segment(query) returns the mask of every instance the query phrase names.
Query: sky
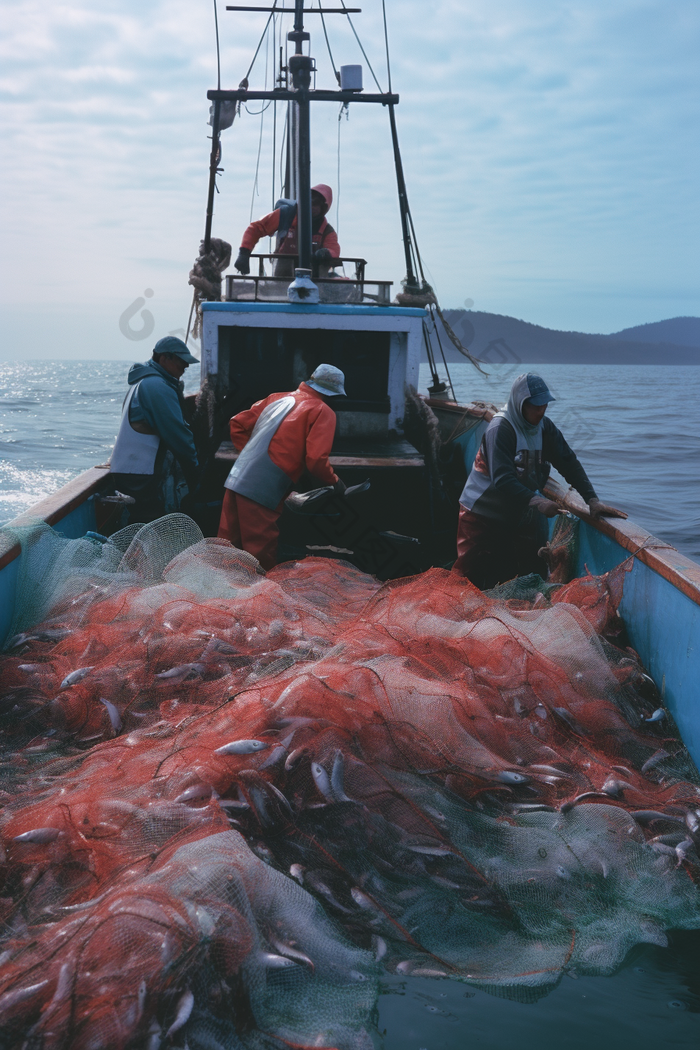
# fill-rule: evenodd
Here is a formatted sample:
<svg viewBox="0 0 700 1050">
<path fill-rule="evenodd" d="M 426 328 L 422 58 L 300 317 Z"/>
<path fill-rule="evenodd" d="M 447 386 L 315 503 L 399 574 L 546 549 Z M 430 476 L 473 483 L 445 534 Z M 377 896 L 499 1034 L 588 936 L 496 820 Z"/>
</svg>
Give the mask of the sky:
<svg viewBox="0 0 700 1050">
<path fill-rule="evenodd" d="M 415 0 L 387 0 L 393 90 L 401 95 L 397 116 L 409 197 L 423 260 L 442 305 L 507 314 L 551 328 L 605 333 L 674 316 L 700 314 L 700 139 L 700 4 L 695 0 Z M 91 357 L 131 360 L 147 357 L 156 337 L 186 328 L 191 296 L 187 278 L 203 233 L 208 171 L 208 89 L 217 86 L 213 0 L 56 0 L 0 0 L 5 30 L 0 47 L 1 134 L 2 332 L 0 359 Z M 347 119 L 333 103 L 313 106 L 313 181 L 330 183 L 339 197 L 330 214 L 344 253 L 368 259 L 368 276 L 400 282 L 405 274 L 387 112 L 382 106 L 351 106 Z M 213 232 L 237 248 L 247 221 L 272 209 L 273 115 L 252 102 L 223 137 L 223 157 Z M 229 12 L 219 0 L 222 87 L 235 87 L 247 70 L 267 16 Z M 383 91 L 387 86 L 380 0 L 364 0 L 353 20 Z M 326 23 L 335 64 L 363 63 L 366 91 L 376 89 L 345 16 L 328 16 Z M 335 85 L 318 15 L 309 16 L 318 87 Z M 250 76 L 251 88 L 272 84 L 275 48 L 269 34 Z M 282 132 L 282 107 L 278 105 L 277 142 Z"/>
</svg>

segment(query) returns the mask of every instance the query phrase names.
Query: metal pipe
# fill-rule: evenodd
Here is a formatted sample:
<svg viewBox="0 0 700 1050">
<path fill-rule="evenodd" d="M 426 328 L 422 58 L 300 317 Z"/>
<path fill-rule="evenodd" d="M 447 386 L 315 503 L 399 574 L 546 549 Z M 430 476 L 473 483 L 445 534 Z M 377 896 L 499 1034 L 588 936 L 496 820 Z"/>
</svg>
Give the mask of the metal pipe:
<svg viewBox="0 0 700 1050">
<path fill-rule="evenodd" d="M 212 127 L 212 145 L 210 157 L 210 169 L 205 228 L 204 245 L 204 254 L 209 253 L 211 246 L 211 238 L 213 215 L 214 196 L 216 188 L 216 177 L 218 169 L 220 146 L 220 119 L 221 101 L 215 100 Z"/>
<path fill-rule="evenodd" d="M 398 191 L 401 225 L 406 265 L 406 287 L 417 287 L 417 281 L 413 266 L 413 249 L 409 226 L 409 207 L 400 151 L 393 102 L 389 106 L 389 113 Z"/>
</svg>

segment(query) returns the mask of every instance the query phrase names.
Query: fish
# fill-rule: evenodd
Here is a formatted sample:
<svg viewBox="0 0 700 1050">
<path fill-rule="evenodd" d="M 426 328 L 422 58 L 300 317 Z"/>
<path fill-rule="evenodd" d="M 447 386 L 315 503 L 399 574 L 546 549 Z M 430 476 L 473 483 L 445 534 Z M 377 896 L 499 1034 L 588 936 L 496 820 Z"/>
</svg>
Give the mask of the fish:
<svg viewBox="0 0 700 1050">
<path fill-rule="evenodd" d="M 326 770 L 320 763 L 312 762 L 311 767 L 312 776 L 315 784 L 320 794 L 329 802 L 334 802 L 335 800 L 330 778 Z"/>
<path fill-rule="evenodd" d="M 682 863 L 686 860 L 687 853 L 694 845 L 693 839 L 686 838 L 676 846 L 674 851 L 677 858 L 676 868 L 680 867 Z"/>
<path fill-rule="evenodd" d="M 661 721 L 666 717 L 666 713 L 663 708 L 657 708 L 649 718 L 644 718 L 643 721 L 647 723 L 651 723 Z"/>
<path fill-rule="evenodd" d="M 94 668 L 94 665 L 83 667 L 84 668 L 79 668 L 71 672 L 64 678 L 59 687 L 59 691 L 69 688 L 83 680 Z"/>
<path fill-rule="evenodd" d="M 284 768 L 286 772 L 290 772 L 295 768 L 299 761 L 307 751 L 308 749 L 304 747 L 299 747 L 289 753 L 285 761 Z"/>
<path fill-rule="evenodd" d="M 212 796 L 212 789 L 211 785 L 202 783 L 197 783 L 186 789 L 176 797 L 174 801 L 181 804 L 188 804 L 192 802 L 197 802 L 205 800 L 209 800 Z"/>
<path fill-rule="evenodd" d="M 114 704 L 107 700 L 100 697 L 99 699 L 106 709 L 114 732 L 117 733 L 121 730 L 122 724 L 121 718 L 118 710 Z"/>
<path fill-rule="evenodd" d="M 279 939 L 274 938 L 270 938 L 270 943 L 281 956 L 288 958 L 307 967 L 311 973 L 315 972 L 315 966 L 310 957 L 300 950 Z"/>
<path fill-rule="evenodd" d="M 50 642 L 50 641 L 57 642 L 68 636 L 73 632 L 69 629 L 63 628 L 54 628 L 20 633 L 12 637 L 7 644 L 6 649 L 12 649 L 31 641 Z"/>
<path fill-rule="evenodd" d="M 305 869 L 301 864 L 295 863 L 290 866 L 289 872 L 291 876 L 297 881 L 301 884 L 303 884 L 304 880 L 303 874 Z"/>
<path fill-rule="evenodd" d="M 625 789 L 630 789 L 634 790 L 633 785 L 623 780 L 620 780 L 609 776 L 608 778 L 602 786 L 601 791 L 606 794 L 612 797 L 619 797 Z"/>
<path fill-rule="evenodd" d="M 201 676 L 206 671 L 206 665 L 202 663 L 189 663 L 175 667 L 163 672 L 156 674 L 155 678 L 166 682 L 179 684 L 187 679 Z"/>
<path fill-rule="evenodd" d="M 187 1023 L 194 1007 L 194 996 L 191 990 L 187 989 L 181 996 L 177 1003 L 175 1019 L 166 1033 L 166 1039 L 171 1037 Z"/>
<path fill-rule="evenodd" d="M 567 813 L 579 803 L 591 799 L 595 799 L 599 798 L 608 799 L 610 796 L 602 792 L 594 791 L 589 791 L 581 794 L 570 800 L 563 803 L 560 808 L 560 812 L 563 814 Z"/>
<path fill-rule="evenodd" d="M 59 828 L 52 827 L 40 827 L 25 832 L 13 837 L 13 842 L 41 845 L 48 844 L 56 840 L 61 833 Z"/>
<path fill-rule="evenodd" d="M 333 764 L 330 777 L 331 788 L 336 801 L 351 802 L 354 801 L 346 795 L 344 789 L 344 757 L 342 751 L 338 749 L 335 753 Z"/>
<path fill-rule="evenodd" d="M 520 785 L 529 783 L 530 778 L 521 773 L 509 770 L 502 770 L 497 773 L 496 778 L 500 783 L 511 785 Z"/>
<path fill-rule="evenodd" d="M 264 966 L 271 969 L 283 969 L 298 965 L 294 959 L 278 954 L 263 951 L 259 951 L 256 955 L 257 960 Z"/>
<path fill-rule="evenodd" d="M 376 906 L 372 900 L 357 887 L 351 887 L 350 894 L 352 898 L 358 906 L 366 910 L 376 912 L 377 910 Z"/>
<path fill-rule="evenodd" d="M 375 959 L 378 963 L 386 955 L 387 949 L 386 941 L 381 937 L 377 935 L 372 935 L 372 946 L 375 952 Z"/>
<path fill-rule="evenodd" d="M 14 1007 L 37 994 L 50 982 L 46 979 L 32 985 L 13 989 L 0 996 L 0 1014 Z"/>
<path fill-rule="evenodd" d="M 264 741 L 253 739 L 241 739 L 232 741 L 215 750 L 214 754 L 231 755 L 248 755 L 260 752 L 268 748 L 269 744 Z"/>
<path fill-rule="evenodd" d="M 250 811 L 250 806 L 247 801 L 236 799 L 237 800 L 229 799 L 219 799 L 218 802 L 221 807 L 227 810 L 232 810 L 236 812 Z"/>
<path fill-rule="evenodd" d="M 685 823 L 678 817 L 661 812 L 652 810 L 636 810 L 629 813 L 637 823 L 643 826 L 657 820 L 681 824 Z"/>
<path fill-rule="evenodd" d="M 418 854 L 429 856 L 441 857 L 454 854 L 454 850 L 444 846 L 436 845 L 406 844 L 406 849 Z"/>
<path fill-rule="evenodd" d="M 645 774 L 656 765 L 665 759 L 670 757 L 670 753 L 662 749 L 657 751 L 648 759 L 644 763 L 641 767 L 641 773 Z"/>
<path fill-rule="evenodd" d="M 159 1050 L 162 1042 L 162 1029 L 156 1018 L 153 1018 L 148 1030 L 148 1037 L 145 1046 L 145 1050 Z"/>
</svg>

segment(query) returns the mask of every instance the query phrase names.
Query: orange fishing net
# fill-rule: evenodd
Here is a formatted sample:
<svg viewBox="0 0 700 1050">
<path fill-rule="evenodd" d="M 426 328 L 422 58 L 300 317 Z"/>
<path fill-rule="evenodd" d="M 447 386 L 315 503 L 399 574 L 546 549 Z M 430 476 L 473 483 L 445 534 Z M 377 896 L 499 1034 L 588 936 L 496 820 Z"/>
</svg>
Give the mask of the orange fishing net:
<svg viewBox="0 0 700 1050">
<path fill-rule="evenodd" d="M 199 539 L 175 516 L 106 544 L 57 540 L 46 532 L 34 544 L 34 561 L 52 583 L 43 622 L 14 634 L 2 662 L 2 811 L 0 1043 L 1 1047 L 372 1047 L 371 1015 L 381 971 L 452 977 L 527 998 L 554 986 L 564 972 L 610 973 L 636 942 L 665 943 L 665 929 L 699 926 L 698 868 L 699 796 L 694 768 L 666 719 L 648 722 L 660 702 L 634 653 L 624 645 L 617 613 L 623 570 L 540 591 L 530 599 L 493 599 L 443 569 L 381 585 L 345 563 L 317 558 L 283 565 L 264 575 L 253 559 L 223 541 Z M 20 590 L 34 611 L 29 541 Z"/>
</svg>

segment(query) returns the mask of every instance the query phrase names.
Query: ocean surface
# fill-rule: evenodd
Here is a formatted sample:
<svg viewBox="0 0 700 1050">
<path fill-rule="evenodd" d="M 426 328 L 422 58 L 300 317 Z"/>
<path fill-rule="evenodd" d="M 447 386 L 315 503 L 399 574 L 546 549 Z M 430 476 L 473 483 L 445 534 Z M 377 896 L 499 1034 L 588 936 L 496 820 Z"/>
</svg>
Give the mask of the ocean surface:
<svg viewBox="0 0 700 1050">
<path fill-rule="evenodd" d="M 547 410 L 581 459 L 600 497 L 626 510 L 637 523 L 700 562 L 700 367 L 548 365 L 540 367 L 557 399 Z M 117 431 L 130 362 L 71 361 L 67 362 L 32 361 L 13 364 L 0 363 L 0 525 L 10 520 L 90 466 L 107 461 Z M 489 366 L 490 376 L 484 377 L 467 363 L 449 366 L 458 400 L 482 399 L 501 405 L 520 366 Z M 192 366 L 185 375 L 187 392 L 195 392 L 199 384 L 198 368 Z M 421 365 L 421 389 L 426 391 L 430 378 L 428 368 Z"/>
<path fill-rule="evenodd" d="M 565 979 L 551 994 L 535 1002 L 526 1003 L 498 998 L 459 982 L 386 975 L 376 1017 L 383 1050 L 541 1050 L 552 1045 L 560 1050 L 696 1050 L 700 1045 L 700 931 L 670 934 L 668 949 L 645 944 L 632 950 L 620 971 L 612 977 Z M 638 523 L 700 561 L 700 368 L 548 366 L 542 370 L 557 398 L 549 412 L 580 456 L 601 497 L 627 510 Z M 6 522 L 93 464 L 106 462 L 117 430 L 129 364 L 121 362 L 40 362 L 0 365 L 0 523 Z M 459 400 L 481 399 L 501 404 L 515 375 L 503 368 L 483 378 L 468 363 L 450 367 Z M 186 376 L 186 391 L 196 391 L 199 371 L 191 368 Z M 421 388 L 425 390 L 430 379 L 427 368 L 421 368 Z"/>
</svg>

